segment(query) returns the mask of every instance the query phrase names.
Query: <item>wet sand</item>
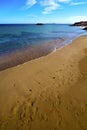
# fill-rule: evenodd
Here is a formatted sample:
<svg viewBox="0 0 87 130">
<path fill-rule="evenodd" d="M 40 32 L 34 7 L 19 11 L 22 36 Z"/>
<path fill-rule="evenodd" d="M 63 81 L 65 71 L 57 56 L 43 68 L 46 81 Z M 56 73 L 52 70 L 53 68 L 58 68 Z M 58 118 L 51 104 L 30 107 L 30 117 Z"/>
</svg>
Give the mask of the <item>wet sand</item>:
<svg viewBox="0 0 87 130">
<path fill-rule="evenodd" d="M 64 44 L 65 40 L 66 42 L 68 38 L 65 39 L 61 38 L 60 39 L 52 41 L 50 41 L 46 43 L 42 43 L 37 45 L 33 45 L 29 47 L 25 47 L 19 50 L 14 51 L 9 53 L 3 54 L 5 55 L 0 55 L 0 71 L 4 70 L 8 68 L 12 67 L 25 63 L 25 62 L 33 60 L 39 58 L 43 56 L 45 56 L 49 54 L 55 50 L 56 49 L 60 48 L 61 46 L 65 46 Z M 67 41 L 66 44 L 68 44 Z"/>
<path fill-rule="evenodd" d="M 73 43 L 51 54 L 36 60 L 31 61 L 26 63 L 0 72 L 0 130 L 86 130 L 87 128 L 87 36 L 83 36 L 73 41 Z"/>
</svg>

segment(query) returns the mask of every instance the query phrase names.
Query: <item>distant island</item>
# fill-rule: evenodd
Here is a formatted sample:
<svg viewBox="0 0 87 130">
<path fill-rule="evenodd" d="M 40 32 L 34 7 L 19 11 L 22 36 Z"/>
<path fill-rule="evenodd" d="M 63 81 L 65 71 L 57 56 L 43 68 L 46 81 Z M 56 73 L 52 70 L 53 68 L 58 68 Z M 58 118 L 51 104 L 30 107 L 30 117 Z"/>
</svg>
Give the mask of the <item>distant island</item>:
<svg viewBox="0 0 87 130">
<path fill-rule="evenodd" d="M 45 25 L 42 23 L 36 23 L 36 25 Z"/>
<path fill-rule="evenodd" d="M 73 24 L 70 25 L 73 26 L 83 26 L 84 28 L 82 29 L 87 30 L 87 21 L 79 21 L 81 22 L 76 22 Z"/>
</svg>

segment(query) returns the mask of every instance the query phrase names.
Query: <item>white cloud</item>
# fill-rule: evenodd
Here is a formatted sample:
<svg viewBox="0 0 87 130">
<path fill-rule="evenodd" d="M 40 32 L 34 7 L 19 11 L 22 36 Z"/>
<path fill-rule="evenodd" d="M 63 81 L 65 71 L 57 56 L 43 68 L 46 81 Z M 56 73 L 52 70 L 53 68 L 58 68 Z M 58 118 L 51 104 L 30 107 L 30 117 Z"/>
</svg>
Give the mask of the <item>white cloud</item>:
<svg viewBox="0 0 87 130">
<path fill-rule="evenodd" d="M 46 14 L 48 14 L 52 12 L 54 10 L 56 10 L 60 8 L 62 2 L 63 3 L 67 3 L 71 1 L 72 0 L 44 0 L 40 1 L 41 6 L 44 6 L 45 7 L 43 12 L 41 13 Z"/>
<path fill-rule="evenodd" d="M 43 12 L 43 14 L 47 14 L 52 12 L 51 11 L 55 10 L 61 5 L 51 5 L 53 6 L 46 7 Z"/>
<path fill-rule="evenodd" d="M 70 17 L 68 21 L 71 23 L 82 21 L 87 21 L 87 17 L 85 16 L 74 16 Z"/>
<path fill-rule="evenodd" d="M 56 10 L 60 8 L 62 3 L 66 3 L 66 4 L 70 3 L 68 4 L 73 6 L 76 5 L 87 4 L 87 2 L 72 2 L 72 0 L 27 0 L 26 3 L 26 9 L 30 8 L 31 7 L 37 3 L 39 4 L 39 5 L 44 7 L 44 9 L 42 13 L 44 14 L 48 14 L 52 12 L 54 10 Z"/>
<path fill-rule="evenodd" d="M 57 0 L 60 2 L 70 2 L 72 0 Z"/>
<path fill-rule="evenodd" d="M 44 0 L 39 3 L 43 6 L 45 6 L 43 13 L 42 11 L 43 14 L 47 14 L 51 13 L 51 11 L 58 9 L 60 6 L 57 2 L 56 0 Z"/>
<path fill-rule="evenodd" d="M 36 4 L 38 2 L 35 0 L 27 0 L 26 5 L 27 8 L 29 8 Z"/>
<path fill-rule="evenodd" d="M 87 2 L 71 2 L 70 6 L 71 5 L 78 5 L 87 4 Z"/>
</svg>

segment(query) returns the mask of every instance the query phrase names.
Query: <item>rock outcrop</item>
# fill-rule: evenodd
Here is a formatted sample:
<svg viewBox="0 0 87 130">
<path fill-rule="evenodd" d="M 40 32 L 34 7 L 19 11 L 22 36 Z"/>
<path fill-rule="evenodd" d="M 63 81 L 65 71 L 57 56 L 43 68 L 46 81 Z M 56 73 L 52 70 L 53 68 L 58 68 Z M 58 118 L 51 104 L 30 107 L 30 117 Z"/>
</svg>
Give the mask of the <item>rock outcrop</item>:
<svg viewBox="0 0 87 130">
<path fill-rule="evenodd" d="M 83 29 L 83 30 L 87 30 L 87 27 L 86 27 L 84 28 Z"/>
<path fill-rule="evenodd" d="M 72 26 L 87 26 L 87 21 L 80 21 L 82 22 L 77 22 L 71 25 Z"/>
</svg>

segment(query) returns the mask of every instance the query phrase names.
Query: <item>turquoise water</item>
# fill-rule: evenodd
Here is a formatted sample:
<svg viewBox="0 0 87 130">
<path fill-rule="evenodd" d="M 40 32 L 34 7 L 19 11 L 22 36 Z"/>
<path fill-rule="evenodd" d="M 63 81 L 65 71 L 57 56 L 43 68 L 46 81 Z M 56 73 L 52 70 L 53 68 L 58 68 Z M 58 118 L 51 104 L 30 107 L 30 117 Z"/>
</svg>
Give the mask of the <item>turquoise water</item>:
<svg viewBox="0 0 87 130">
<path fill-rule="evenodd" d="M 72 39 L 74 38 L 80 36 L 78 35 L 82 35 L 86 33 L 87 32 L 78 27 L 74 27 L 70 26 L 67 24 L 48 24 L 40 26 L 39 26 L 32 24 L 1 24 L 0 27 L 0 55 L 7 55 L 12 52 L 14 52 L 18 50 L 19 52 L 22 49 L 30 48 L 35 45 L 36 46 L 42 44 L 44 44 L 50 41 L 61 39 L 73 40 Z M 60 46 L 60 47 L 62 46 L 62 42 Z M 65 45 L 67 43 L 66 41 Z"/>
</svg>

